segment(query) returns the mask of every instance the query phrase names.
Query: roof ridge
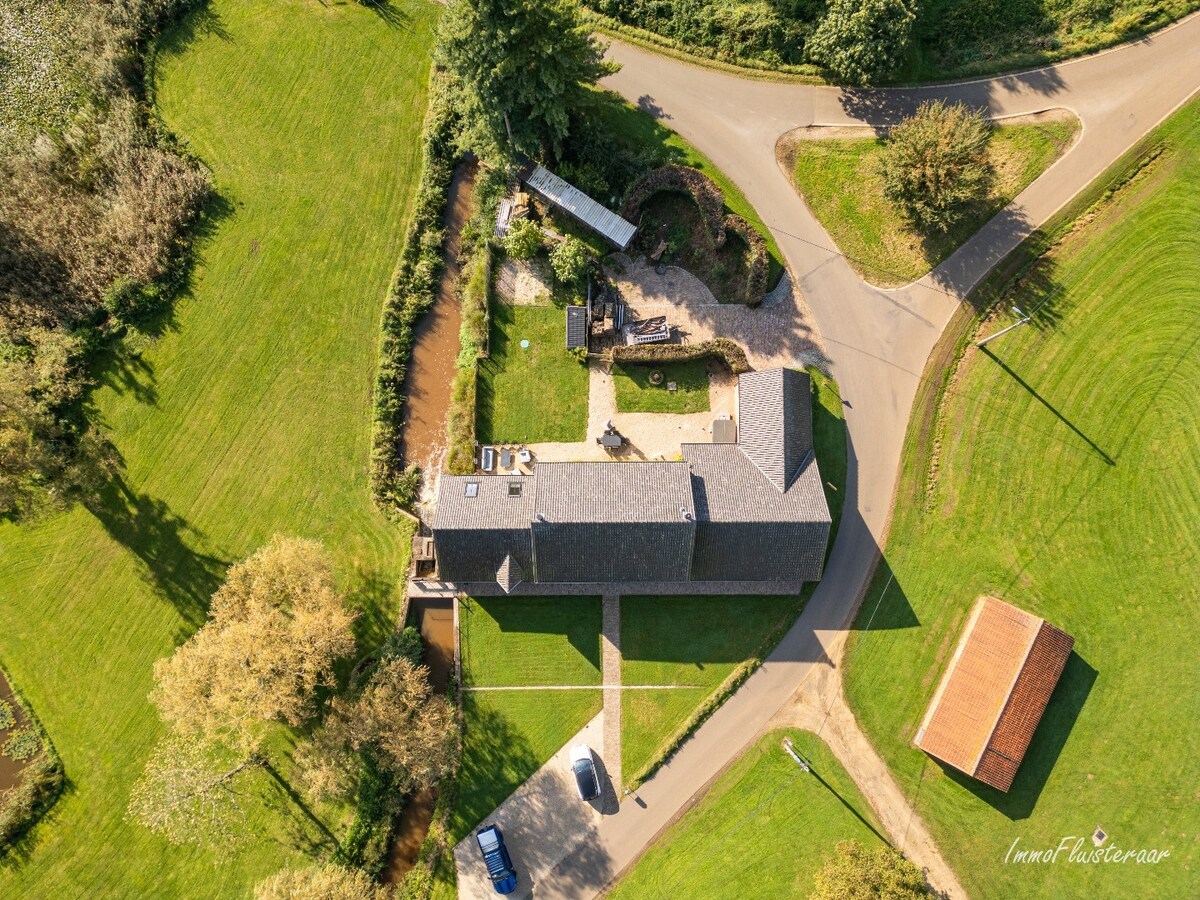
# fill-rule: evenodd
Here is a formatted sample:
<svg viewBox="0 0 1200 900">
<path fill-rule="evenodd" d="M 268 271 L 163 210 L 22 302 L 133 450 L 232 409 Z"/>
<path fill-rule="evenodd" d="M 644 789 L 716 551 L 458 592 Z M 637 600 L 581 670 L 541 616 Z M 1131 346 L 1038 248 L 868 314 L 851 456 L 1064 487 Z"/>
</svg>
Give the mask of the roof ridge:
<svg viewBox="0 0 1200 900">
<path fill-rule="evenodd" d="M 998 728 L 1011 704 L 1016 686 L 1027 668 L 1031 654 L 1043 629 L 1047 624 L 1045 619 L 1022 610 L 997 598 L 991 598 L 1031 618 L 1036 618 L 1039 624 L 1037 628 L 1033 630 L 1032 635 L 1020 664 L 1017 668 L 1005 695 L 1005 701 L 1000 708 L 972 768 L 972 775 L 977 772 L 985 755 L 990 748 Z"/>
</svg>

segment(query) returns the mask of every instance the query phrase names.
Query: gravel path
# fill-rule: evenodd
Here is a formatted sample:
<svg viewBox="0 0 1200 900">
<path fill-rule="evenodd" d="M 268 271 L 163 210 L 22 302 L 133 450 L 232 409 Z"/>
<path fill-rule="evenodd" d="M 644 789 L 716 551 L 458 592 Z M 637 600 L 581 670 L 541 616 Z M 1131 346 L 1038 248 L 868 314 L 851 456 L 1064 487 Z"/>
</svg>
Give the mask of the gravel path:
<svg viewBox="0 0 1200 900">
<path fill-rule="evenodd" d="M 621 742 L 622 712 L 620 632 L 620 599 L 617 593 L 604 594 L 602 602 L 602 664 L 604 689 L 603 694 L 603 757 L 613 786 L 618 795 L 622 787 Z"/>
</svg>

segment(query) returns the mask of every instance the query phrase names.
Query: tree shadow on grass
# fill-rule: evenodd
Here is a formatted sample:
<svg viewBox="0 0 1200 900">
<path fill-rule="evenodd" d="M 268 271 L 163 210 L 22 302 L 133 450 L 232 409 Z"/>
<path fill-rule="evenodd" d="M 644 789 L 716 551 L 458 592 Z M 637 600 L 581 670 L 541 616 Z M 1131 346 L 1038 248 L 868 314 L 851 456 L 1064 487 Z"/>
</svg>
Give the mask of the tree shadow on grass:
<svg viewBox="0 0 1200 900">
<path fill-rule="evenodd" d="M 220 585 L 229 561 L 193 549 L 205 536 L 171 510 L 166 503 L 133 489 L 118 472 L 85 502 L 85 506 L 105 529 L 109 536 L 134 554 L 143 565 L 145 581 L 162 597 L 172 603 L 186 624 L 188 633 L 202 624 L 206 616 L 210 597 Z"/>
<path fill-rule="evenodd" d="M 540 768 L 540 763 L 524 733 L 502 714 L 468 695 L 464 699 L 464 727 L 462 760 L 458 780 L 457 800 L 450 821 L 450 832 L 455 843 L 468 834 L 525 780 Z"/>
<path fill-rule="evenodd" d="M 163 31 L 156 43 L 156 49 L 161 53 L 177 56 L 185 52 L 192 43 L 204 37 L 211 35 L 224 42 L 233 42 L 233 35 L 227 28 L 219 12 L 205 0 L 197 4 L 170 27 Z"/>
<path fill-rule="evenodd" d="M 301 793 L 268 761 L 262 768 L 270 780 L 264 788 L 263 804 L 277 815 L 286 838 L 284 843 L 309 857 L 321 858 L 338 849 L 341 845 L 329 827 L 316 814 Z"/>
<path fill-rule="evenodd" d="M 408 29 L 412 17 L 392 0 L 357 0 L 360 4 L 372 10 L 390 29 Z"/>
<path fill-rule="evenodd" d="M 990 787 L 941 761 L 937 761 L 942 770 L 954 781 L 1013 821 L 1027 819 L 1035 808 L 1038 800 L 1098 677 L 1098 672 L 1077 653 L 1073 651 L 1024 757 L 1011 789 L 1007 793 Z"/>
</svg>

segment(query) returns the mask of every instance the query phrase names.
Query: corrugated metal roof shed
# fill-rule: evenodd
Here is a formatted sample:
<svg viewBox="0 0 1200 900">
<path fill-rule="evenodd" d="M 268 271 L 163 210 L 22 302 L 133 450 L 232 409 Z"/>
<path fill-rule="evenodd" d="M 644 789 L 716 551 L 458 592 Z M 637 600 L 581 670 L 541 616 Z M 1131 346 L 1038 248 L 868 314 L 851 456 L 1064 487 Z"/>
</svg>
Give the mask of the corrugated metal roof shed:
<svg viewBox="0 0 1200 900">
<path fill-rule="evenodd" d="M 627 248 L 636 231 L 636 226 L 605 207 L 539 164 L 524 180 L 527 185 L 548 201 L 566 212 L 601 235 L 623 251 Z"/>
<path fill-rule="evenodd" d="M 580 306 L 567 306 L 566 311 L 566 348 L 587 348 L 587 313 L 585 308 Z"/>
</svg>

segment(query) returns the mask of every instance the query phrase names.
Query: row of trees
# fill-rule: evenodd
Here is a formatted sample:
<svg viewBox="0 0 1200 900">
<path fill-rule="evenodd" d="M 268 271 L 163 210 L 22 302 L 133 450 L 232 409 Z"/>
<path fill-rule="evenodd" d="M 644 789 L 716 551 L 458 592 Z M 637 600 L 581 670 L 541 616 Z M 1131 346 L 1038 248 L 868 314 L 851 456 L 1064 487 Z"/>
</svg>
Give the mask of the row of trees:
<svg viewBox="0 0 1200 900">
<path fill-rule="evenodd" d="M 279 778 L 266 748 L 269 735 L 281 725 L 297 727 L 320 723 L 295 756 L 308 797 L 353 799 L 364 763 L 388 772 L 399 795 L 434 784 L 454 766 L 455 730 L 453 712 L 444 698 L 433 696 L 425 669 L 409 656 L 385 653 L 370 672 L 339 692 L 334 665 L 354 652 L 353 615 L 336 589 L 331 559 L 318 541 L 276 537 L 250 558 L 230 568 L 227 579 L 213 598 L 208 622 L 170 657 L 157 662 L 151 699 L 171 731 L 153 753 L 131 796 L 129 811 L 134 819 L 175 843 L 233 841 L 245 836 L 249 773 L 264 770 Z M 323 711 L 320 696 L 331 693 Z"/>
</svg>

